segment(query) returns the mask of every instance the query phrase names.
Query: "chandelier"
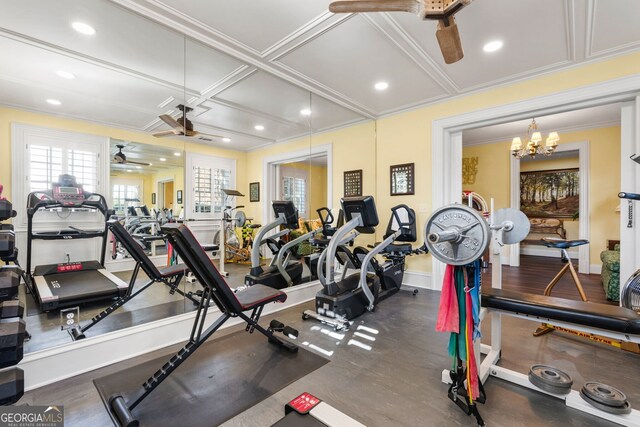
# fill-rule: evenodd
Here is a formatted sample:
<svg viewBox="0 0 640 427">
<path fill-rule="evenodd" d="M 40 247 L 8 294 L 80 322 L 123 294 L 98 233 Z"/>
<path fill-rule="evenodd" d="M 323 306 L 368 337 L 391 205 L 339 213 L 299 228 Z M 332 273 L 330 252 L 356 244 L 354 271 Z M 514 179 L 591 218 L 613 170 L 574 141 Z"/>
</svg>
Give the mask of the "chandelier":
<svg viewBox="0 0 640 427">
<path fill-rule="evenodd" d="M 520 137 L 513 138 L 511 148 L 511 153 L 516 159 L 520 159 L 528 155 L 532 158 L 539 154 L 546 156 L 552 155 L 556 148 L 559 140 L 558 132 L 550 132 L 544 145 L 540 144 L 543 140 L 542 135 L 534 118 L 528 127 L 526 135 L 524 138 L 524 144 Z"/>
</svg>

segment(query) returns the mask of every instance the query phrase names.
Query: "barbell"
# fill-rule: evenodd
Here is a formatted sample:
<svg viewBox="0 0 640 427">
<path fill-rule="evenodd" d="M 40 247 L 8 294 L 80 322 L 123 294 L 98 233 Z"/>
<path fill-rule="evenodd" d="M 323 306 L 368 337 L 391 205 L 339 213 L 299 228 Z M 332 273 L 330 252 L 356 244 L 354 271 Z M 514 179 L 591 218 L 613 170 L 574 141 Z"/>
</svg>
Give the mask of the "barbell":
<svg viewBox="0 0 640 427">
<path fill-rule="evenodd" d="M 522 241 L 529 232 L 530 224 L 526 215 L 517 209 L 507 208 L 496 211 L 493 216 L 493 223 L 489 224 L 478 211 L 461 204 L 454 204 L 442 207 L 433 212 L 425 227 L 425 242 L 431 254 L 437 259 L 447 264 L 456 265 L 466 265 L 480 258 L 490 244 L 492 231 L 499 233 L 499 244 L 513 244 Z"/>
</svg>

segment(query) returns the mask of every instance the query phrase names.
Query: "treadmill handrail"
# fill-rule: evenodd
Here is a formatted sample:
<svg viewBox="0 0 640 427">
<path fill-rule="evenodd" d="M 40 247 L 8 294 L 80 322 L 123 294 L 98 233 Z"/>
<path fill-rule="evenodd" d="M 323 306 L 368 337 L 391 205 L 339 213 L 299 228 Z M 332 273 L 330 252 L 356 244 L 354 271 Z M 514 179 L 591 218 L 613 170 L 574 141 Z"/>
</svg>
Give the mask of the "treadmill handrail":
<svg viewBox="0 0 640 427">
<path fill-rule="evenodd" d="M 303 241 L 308 240 L 318 233 L 322 231 L 322 229 L 317 229 L 307 233 L 301 236 L 286 243 L 279 251 L 276 257 L 276 265 L 278 270 L 286 282 L 289 287 L 293 285 L 293 282 L 284 265 L 283 258 L 284 254 L 288 252 L 292 247 L 303 242 Z"/>
<path fill-rule="evenodd" d="M 327 286 L 329 286 L 334 283 L 334 261 L 338 247 L 345 236 L 350 232 L 358 227 L 362 226 L 362 219 L 360 216 L 356 216 L 346 223 L 335 232 L 330 241 L 327 247 L 326 268 L 325 278 Z"/>
<path fill-rule="evenodd" d="M 256 268 L 260 266 L 260 249 L 261 243 L 266 233 L 275 228 L 283 224 L 286 218 L 280 217 L 274 221 L 262 227 L 255 237 L 254 242 L 259 242 L 253 245 L 251 255 L 251 265 L 252 269 Z M 221 232 L 225 232 L 223 229 Z"/>
<path fill-rule="evenodd" d="M 379 254 L 381 252 L 388 246 L 395 241 L 398 236 L 402 234 L 402 226 L 398 230 L 386 238 L 380 243 L 370 250 L 362 261 L 362 267 L 360 273 L 360 279 L 359 284 L 369 302 L 368 311 L 372 311 L 374 308 L 375 299 L 367 283 L 367 277 L 368 269 L 367 267 L 375 255 Z"/>
</svg>

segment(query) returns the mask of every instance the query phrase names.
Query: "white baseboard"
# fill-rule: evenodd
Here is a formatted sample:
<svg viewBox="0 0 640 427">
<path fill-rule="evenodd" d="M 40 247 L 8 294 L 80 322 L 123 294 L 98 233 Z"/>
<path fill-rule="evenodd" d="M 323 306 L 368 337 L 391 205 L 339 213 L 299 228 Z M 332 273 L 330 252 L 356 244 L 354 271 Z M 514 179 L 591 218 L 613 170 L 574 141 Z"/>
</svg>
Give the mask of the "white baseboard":
<svg viewBox="0 0 640 427">
<path fill-rule="evenodd" d="M 196 313 L 192 312 L 105 334 L 27 354 L 18 366 L 24 370 L 25 374 L 24 386 L 27 391 L 53 383 L 162 348 L 185 341 L 190 333 Z M 270 304 L 265 306 L 264 314 L 276 312 L 314 299 L 316 294 L 322 288 L 318 281 L 284 290 L 289 295 L 285 303 Z M 209 326 L 218 317 L 219 311 L 215 306 L 209 310 L 205 327 Z M 238 318 L 231 318 L 223 327 L 228 327 L 240 322 Z M 60 331 L 61 335 L 68 332 Z"/>
<path fill-rule="evenodd" d="M 441 290 L 441 284 L 437 285 L 432 282 L 432 277 L 431 273 L 422 272 L 416 271 L 408 270 L 404 272 L 403 285 L 410 286 L 418 288 L 434 290 Z"/>
<path fill-rule="evenodd" d="M 600 264 L 590 264 L 590 274 L 596 274 L 600 275 L 602 271 L 602 265 Z"/>
</svg>

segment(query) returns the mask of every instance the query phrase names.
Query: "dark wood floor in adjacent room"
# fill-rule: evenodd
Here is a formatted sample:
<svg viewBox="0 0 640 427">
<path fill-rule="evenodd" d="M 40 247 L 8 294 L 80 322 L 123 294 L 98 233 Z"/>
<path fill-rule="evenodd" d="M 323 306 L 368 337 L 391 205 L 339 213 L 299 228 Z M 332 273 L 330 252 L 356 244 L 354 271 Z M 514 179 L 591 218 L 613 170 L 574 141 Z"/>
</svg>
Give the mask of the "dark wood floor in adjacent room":
<svg viewBox="0 0 640 427">
<path fill-rule="evenodd" d="M 522 255 L 520 261 L 520 267 L 503 266 L 503 289 L 538 294 L 542 294 L 545 288 L 565 264 L 559 258 Z M 579 278 L 590 302 L 618 305 L 618 302 L 607 301 L 599 274 L 578 274 Z M 580 297 L 572 279 L 570 272 L 566 273 L 553 289 L 552 295 L 558 297 L 579 300 Z M 483 283 L 489 284 L 491 280 L 491 268 L 483 275 Z M 577 263 L 574 259 L 574 265 L 577 271 Z"/>
</svg>

